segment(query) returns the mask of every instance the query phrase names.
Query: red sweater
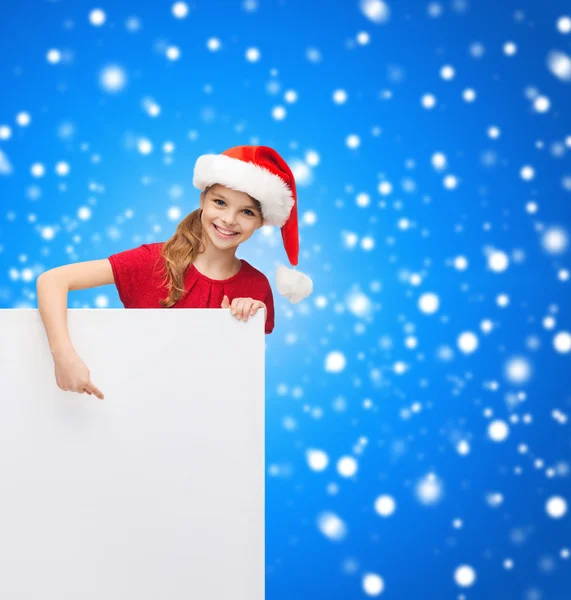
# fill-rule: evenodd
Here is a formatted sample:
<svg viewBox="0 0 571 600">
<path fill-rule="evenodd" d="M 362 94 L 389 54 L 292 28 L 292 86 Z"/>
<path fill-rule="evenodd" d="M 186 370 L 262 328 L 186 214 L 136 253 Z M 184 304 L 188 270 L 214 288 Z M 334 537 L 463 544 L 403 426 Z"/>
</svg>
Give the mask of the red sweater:
<svg viewBox="0 0 571 600">
<path fill-rule="evenodd" d="M 184 277 L 184 294 L 172 308 L 220 308 L 224 295 L 228 296 L 230 304 L 234 298 L 248 297 L 264 302 L 267 308 L 267 319 L 265 325 L 265 334 L 271 333 L 274 328 L 274 307 L 271 287 L 266 276 L 241 258 L 242 267 L 238 273 L 226 280 L 214 280 L 200 273 L 192 263 L 188 268 Z M 107 257 L 111 264 L 116 285 L 120 299 L 125 308 L 162 308 L 158 301 L 167 297 L 167 284 L 162 284 L 166 272 L 163 267 L 164 260 L 159 253 L 164 242 L 155 242 L 113 254 Z"/>
</svg>

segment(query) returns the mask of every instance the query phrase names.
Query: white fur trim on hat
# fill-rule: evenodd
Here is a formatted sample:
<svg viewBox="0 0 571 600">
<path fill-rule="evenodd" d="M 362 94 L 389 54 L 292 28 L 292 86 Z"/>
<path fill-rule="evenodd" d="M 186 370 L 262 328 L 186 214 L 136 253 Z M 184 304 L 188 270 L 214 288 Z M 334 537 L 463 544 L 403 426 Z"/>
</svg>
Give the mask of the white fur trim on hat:
<svg viewBox="0 0 571 600">
<path fill-rule="evenodd" d="M 313 282 L 307 275 L 297 270 L 289 268 L 284 265 L 279 265 L 277 269 L 276 280 L 278 291 L 281 295 L 286 297 L 293 303 L 299 302 L 311 294 L 313 290 Z"/>
<path fill-rule="evenodd" d="M 289 187 L 281 177 L 258 165 L 220 154 L 207 154 L 199 157 L 196 162 L 194 170 L 193 185 L 202 191 L 206 188 L 217 183 L 235 190 L 245 192 L 260 202 L 262 206 L 264 225 L 272 225 L 282 227 L 287 221 L 294 203 L 292 192 Z"/>
</svg>

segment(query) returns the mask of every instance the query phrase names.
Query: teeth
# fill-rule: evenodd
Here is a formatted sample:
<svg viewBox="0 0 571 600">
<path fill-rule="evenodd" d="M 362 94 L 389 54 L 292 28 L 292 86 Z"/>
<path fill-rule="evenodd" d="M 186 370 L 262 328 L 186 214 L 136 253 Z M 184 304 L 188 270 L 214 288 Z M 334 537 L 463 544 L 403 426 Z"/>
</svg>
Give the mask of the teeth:
<svg viewBox="0 0 571 600">
<path fill-rule="evenodd" d="M 228 230 L 223 229 L 215 225 L 216 228 L 223 233 L 228 234 L 234 234 L 235 232 Z"/>
</svg>

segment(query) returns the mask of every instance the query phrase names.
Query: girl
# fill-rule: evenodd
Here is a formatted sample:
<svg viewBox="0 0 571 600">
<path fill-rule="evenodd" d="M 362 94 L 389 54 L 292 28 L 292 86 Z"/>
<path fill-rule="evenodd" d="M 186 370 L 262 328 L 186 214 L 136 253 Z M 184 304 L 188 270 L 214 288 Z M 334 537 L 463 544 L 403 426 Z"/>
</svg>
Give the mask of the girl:
<svg viewBox="0 0 571 600">
<path fill-rule="evenodd" d="M 41 274 L 37 280 L 38 307 L 46 330 L 55 365 L 56 383 L 62 390 L 93 394 L 101 400 L 105 395 L 90 381 L 89 370 L 74 349 L 67 330 L 66 313 L 68 291 L 115 283 L 121 301 L 125 308 L 229 308 L 234 317 L 245 321 L 262 307 L 265 312 L 265 334 L 272 333 L 274 326 L 274 310 L 272 290 L 267 277 L 244 260 L 236 257 L 236 249 L 264 224 L 280 226 L 285 249 L 291 264 L 297 266 L 299 245 L 295 180 L 289 166 L 276 151 L 266 146 L 236 146 L 218 155 L 208 154 L 199 157 L 194 168 L 193 185 L 201 191 L 199 207 L 180 222 L 174 235 L 168 241 L 147 244 L 111 255 L 107 258 L 59 267 Z M 276 283 L 279 293 L 295 303 L 309 296 L 314 288 L 308 275 L 281 265 L 277 269 Z"/>
</svg>

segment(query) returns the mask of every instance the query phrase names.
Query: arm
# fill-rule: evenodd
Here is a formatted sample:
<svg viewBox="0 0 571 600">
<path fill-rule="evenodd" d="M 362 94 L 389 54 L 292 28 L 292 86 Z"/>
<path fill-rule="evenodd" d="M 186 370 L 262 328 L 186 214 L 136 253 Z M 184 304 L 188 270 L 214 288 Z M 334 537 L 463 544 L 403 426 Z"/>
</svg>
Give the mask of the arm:
<svg viewBox="0 0 571 600">
<path fill-rule="evenodd" d="M 274 319 L 275 321 L 274 306 L 273 295 L 271 287 L 268 283 L 268 291 L 264 301 L 266 308 L 265 334 L 271 334 L 274 328 Z"/>
<path fill-rule="evenodd" d="M 38 307 L 48 338 L 50 349 L 53 356 L 57 353 L 68 351 L 73 348 L 67 326 L 67 295 L 70 290 L 84 289 L 114 283 L 112 268 L 108 259 L 96 260 L 66 265 L 44 272 L 37 278 L 36 287 Z"/>
</svg>

